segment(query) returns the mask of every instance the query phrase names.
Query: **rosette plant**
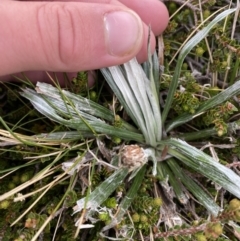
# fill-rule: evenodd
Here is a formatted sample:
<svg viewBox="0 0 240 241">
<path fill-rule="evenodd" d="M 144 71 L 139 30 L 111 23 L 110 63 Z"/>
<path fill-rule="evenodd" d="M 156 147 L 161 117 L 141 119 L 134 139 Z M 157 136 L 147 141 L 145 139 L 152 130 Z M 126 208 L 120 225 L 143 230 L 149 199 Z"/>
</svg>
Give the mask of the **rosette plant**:
<svg viewBox="0 0 240 241">
<path fill-rule="evenodd" d="M 83 155 L 62 163 L 64 174 L 72 176 L 84 165 L 89 162 L 95 161 L 95 165 L 101 164 L 106 165 L 113 170 L 111 175 L 93 190 L 89 188 L 84 197 L 78 200 L 74 208 L 74 213 L 80 212 L 80 216 L 76 219 L 77 232 L 83 228 L 92 228 L 97 221 L 96 213 L 106 212 L 110 217 L 110 221 L 102 228 L 101 233 L 103 237 L 106 231 L 120 223 L 137 194 L 146 170 L 151 169 L 152 176 L 156 178 L 164 193 L 168 196 L 168 191 L 172 188 L 178 201 L 185 205 L 188 201 L 188 193 L 191 193 L 198 202 L 205 207 L 209 214 L 217 216 L 222 209 L 215 201 L 191 176 L 186 170 L 190 170 L 202 175 L 238 198 L 240 198 L 240 177 L 235 172 L 218 162 L 214 158 L 186 142 L 191 139 L 193 135 L 200 138 L 216 134 L 216 130 L 212 129 L 204 130 L 200 133 L 172 138 L 171 131 L 175 128 L 197 117 L 234 96 L 240 92 L 240 80 L 220 93 L 201 103 L 199 107 L 194 114 L 186 113 L 180 115 L 174 119 L 168 118 L 169 113 L 177 87 L 183 61 L 187 55 L 208 33 L 216 24 L 235 11 L 235 9 L 230 9 L 221 13 L 187 42 L 179 54 L 174 74 L 166 98 L 160 106 L 159 62 L 156 54 L 149 56 L 148 61 L 141 66 L 134 58 L 129 62 L 122 65 L 101 69 L 102 74 L 131 121 L 128 122 L 114 113 L 113 109 L 109 109 L 93 101 L 45 83 L 38 83 L 35 91 L 27 88 L 22 90 L 22 96 L 30 100 L 35 109 L 53 121 L 71 128 L 68 132 L 57 132 L 46 135 L 39 135 L 38 138 L 48 140 L 58 139 L 62 141 L 83 139 L 86 144 L 86 151 Z M 120 199 L 115 213 L 102 205 L 124 181 L 132 183 L 127 192 Z M 119 146 L 118 150 L 108 150 L 104 145 L 106 139 L 113 139 L 117 137 L 124 140 L 124 145 Z M 94 139 L 99 150 L 105 157 L 104 161 L 98 159 L 95 149 L 93 150 L 87 144 L 87 139 Z M 232 122 L 228 127 L 235 130 L 240 128 L 237 122 Z M 40 234 L 41 230 L 36 234 L 35 238 Z M 50 221 L 51 217 L 44 224 Z"/>
</svg>

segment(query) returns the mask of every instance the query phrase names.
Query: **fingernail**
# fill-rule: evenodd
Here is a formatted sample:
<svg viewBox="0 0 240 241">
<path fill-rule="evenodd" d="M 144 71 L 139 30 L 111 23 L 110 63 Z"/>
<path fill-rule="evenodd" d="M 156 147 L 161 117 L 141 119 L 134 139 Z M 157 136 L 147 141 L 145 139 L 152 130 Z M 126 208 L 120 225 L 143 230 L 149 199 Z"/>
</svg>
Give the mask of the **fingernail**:
<svg viewBox="0 0 240 241">
<path fill-rule="evenodd" d="M 117 56 L 122 56 L 130 54 L 140 48 L 142 42 L 143 34 L 143 28 L 142 23 L 139 17 L 135 13 L 124 11 L 116 11 L 114 12 L 107 13 L 104 17 L 105 31 L 106 43 L 109 54 Z"/>
</svg>

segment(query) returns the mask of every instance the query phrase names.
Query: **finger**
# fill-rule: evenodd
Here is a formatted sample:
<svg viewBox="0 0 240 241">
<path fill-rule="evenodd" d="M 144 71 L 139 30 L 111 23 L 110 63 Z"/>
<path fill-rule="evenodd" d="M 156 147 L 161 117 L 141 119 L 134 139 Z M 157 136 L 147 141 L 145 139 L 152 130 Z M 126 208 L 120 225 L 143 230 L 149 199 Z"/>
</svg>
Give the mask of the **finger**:
<svg viewBox="0 0 240 241">
<path fill-rule="evenodd" d="M 148 26 L 150 26 L 153 33 L 151 33 L 151 47 L 152 53 L 155 49 L 155 44 L 154 35 L 158 35 L 162 33 L 167 26 L 169 18 L 168 12 L 166 7 L 163 3 L 158 0 L 140 0 L 142 1 L 136 0 L 118 0 L 120 1 L 114 0 L 71 0 L 77 2 L 96 3 L 103 4 L 109 4 L 119 6 L 125 5 L 136 12 L 140 17 L 146 25 L 144 28 L 144 39 L 142 47 L 136 57 L 140 63 L 146 61 L 147 57 L 147 36 Z M 70 0 L 59 0 L 65 2 Z M 37 1 L 39 0 L 34 0 Z"/>
<path fill-rule="evenodd" d="M 149 0 L 143 4 L 145 0 L 139 1 L 134 0 L 130 1 L 131 5 L 130 6 L 128 1 L 121 0 L 120 2 L 124 3 L 130 7 L 139 14 L 146 24 L 150 24 L 155 36 L 163 31 L 167 24 L 168 19 L 168 15 L 167 11 L 165 7 L 162 3 L 157 0 Z M 37 72 L 31 72 L 25 73 L 29 78 L 35 82 L 40 81 L 51 82 L 51 81 L 44 71 Z M 144 43 L 141 51 L 137 56 L 138 61 L 141 62 L 145 61 L 147 57 L 146 44 L 147 38 L 145 33 L 144 38 Z M 96 2 L 104 4 L 105 3 L 109 3 L 117 5 L 121 5 L 118 1 L 110 0 L 91 0 L 91 2 Z M 5 76 L 0 78 L 1 81 L 7 81 L 12 80 L 12 76 Z M 63 75 L 57 72 L 58 79 L 60 83 L 64 83 Z M 72 73 L 68 73 L 69 80 L 73 78 L 72 77 L 76 76 L 76 72 Z M 151 40 L 152 38 L 152 51 L 154 50 L 155 44 L 154 39 L 152 34 Z M 90 82 L 93 83 L 93 77 Z M 147 13 L 157 13 L 148 15 L 150 14 Z M 146 11 L 146 7 L 148 10 L 150 11 Z M 87 1 L 90 2 L 90 0 Z"/>
<path fill-rule="evenodd" d="M 5 51 L 0 57 L 0 64 L 4 74 L 30 70 L 68 71 L 75 71 L 100 68 L 105 66 L 116 65 L 127 61 L 137 54 L 143 45 L 144 32 L 143 25 L 139 17 L 133 12 L 123 6 L 119 6 L 103 4 L 80 3 L 72 2 L 65 3 L 25 2 L 6 1 L 0 3 L 0 23 L 8 23 L 7 25 L 1 24 L 0 29 L 1 34 L 0 39 L 0 49 Z"/>
<path fill-rule="evenodd" d="M 139 15 L 144 23 L 148 26 L 150 25 L 152 30 L 155 35 L 158 35 L 162 33 L 168 25 L 169 17 L 168 11 L 166 7 L 161 1 L 157 0 L 140 0 L 142 1 L 136 0 L 130 0 L 132 1 L 126 0 L 119 0 L 120 2 L 134 11 Z"/>
<path fill-rule="evenodd" d="M 122 4 L 126 6 L 136 12 L 147 26 L 150 25 L 152 30 L 155 35 L 158 35 L 162 33 L 167 26 L 169 20 L 169 16 L 168 11 L 165 5 L 161 1 L 157 0 L 130 0 L 132 1 L 126 0 L 118 0 L 120 1 L 112 0 L 60 0 L 65 2 L 69 1 L 98 3 L 107 4 L 111 4 L 118 5 Z M 30 1 L 40 1 L 38 0 L 27 0 Z M 26 0 L 21 0 L 24 1 L 28 1 Z M 49 0 L 47 1 L 51 1 L 53 0 Z M 56 0 L 57 1 L 59 2 L 59 0 Z"/>
</svg>

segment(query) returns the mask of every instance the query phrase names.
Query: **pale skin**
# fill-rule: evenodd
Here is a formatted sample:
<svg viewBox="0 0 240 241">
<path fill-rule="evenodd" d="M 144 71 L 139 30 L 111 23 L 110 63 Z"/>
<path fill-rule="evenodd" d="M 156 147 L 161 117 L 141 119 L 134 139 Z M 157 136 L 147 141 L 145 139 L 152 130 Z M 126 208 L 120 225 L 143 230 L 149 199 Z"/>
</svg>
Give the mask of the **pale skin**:
<svg viewBox="0 0 240 241">
<path fill-rule="evenodd" d="M 145 61 L 147 57 L 147 50 L 148 26 L 150 25 L 152 30 L 151 35 L 151 46 L 152 52 L 155 48 L 155 40 L 154 36 L 161 34 L 167 26 L 169 16 L 166 8 L 163 3 L 158 0 L 104 0 L 40 1 L 31 0 L 25 1 L 1 0 L 0 5 L 0 81 L 7 81 L 12 79 L 10 75 L 22 72 L 27 72 L 29 78 L 35 81 L 46 81 L 46 76 L 45 71 L 56 72 L 70 72 L 69 76 L 74 75 L 77 71 L 98 69 L 104 67 L 122 64 L 127 61 L 136 56 L 139 62 Z"/>
</svg>

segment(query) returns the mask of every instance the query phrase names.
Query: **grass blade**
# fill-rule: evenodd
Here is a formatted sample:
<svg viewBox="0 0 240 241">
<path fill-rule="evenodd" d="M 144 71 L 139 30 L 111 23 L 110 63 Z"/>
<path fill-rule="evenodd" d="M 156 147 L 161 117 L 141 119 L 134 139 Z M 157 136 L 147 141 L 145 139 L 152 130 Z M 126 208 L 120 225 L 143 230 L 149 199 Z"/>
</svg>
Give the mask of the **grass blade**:
<svg viewBox="0 0 240 241">
<path fill-rule="evenodd" d="M 42 94 L 48 102 L 53 104 L 57 108 L 62 111 L 67 112 L 68 115 L 79 117 L 78 112 L 82 115 L 85 113 L 105 120 L 113 123 L 115 119 L 114 115 L 112 111 L 97 103 L 88 99 L 65 90 L 59 89 L 51 85 L 44 83 L 37 82 L 36 92 L 41 96 Z M 135 128 L 123 120 L 121 119 L 122 126 L 128 130 L 138 132 Z M 22 95 L 28 98 L 30 94 L 36 93 L 30 89 L 24 89 Z"/>
<path fill-rule="evenodd" d="M 37 110 L 44 115 L 50 119 L 61 124 L 74 129 L 79 130 L 79 135 L 84 135 L 88 136 L 101 134 L 105 134 L 111 136 L 117 136 L 120 138 L 127 140 L 133 140 L 143 142 L 144 140 L 143 136 L 135 132 L 132 132 L 136 129 L 132 128 L 130 132 L 129 130 L 131 128 L 126 129 L 124 124 L 122 128 L 118 128 L 110 125 L 101 119 L 96 117 L 89 112 L 85 112 L 87 108 L 84 104 L 76 106 L 72 106 L 69 102 L 72 100 L 68 97 L 68 103 L 61 98 L 53 99 L 48 96 L 43 96 L 43 94 L 36 93 L 35 91 L 29 89 L 25 89 L 22 94 L 25 98 L 29 99 L 35 108 Z M 101 115 L 100 112 L 99 108 L 99 115 Z M 104 117 L 104 114 L 101 116 Z"/>
<path fill-rule="evenodd" d="M 169 159 L 167 163 L 170 167 L 172 171 L 181 181 L 186 187 L 198 200 L 206 209 L 210 211 L 212 215 L 217 216 L 220 210 L 220 207 L 216 204 L 214 200 L 207 195 L 191 178 L 181 171 L 182 170 L 175 160 L 172 158 L 170 159 Z"/>
<path fill-rule="evenodd" d="M 156 146 L 156 142 L 161 140 L 161 119 L 160 110 L 157 92 L 154 79 L 152 74 L 152 78 L 149 80 L 141 67 L 137 62 L 136 59 L 132 59 L 132 60 L 125 64 L 121 67 L 118 66 L 110 67 L 107 69 L 102 69 L 102 72 L 105 77 L 107 82 L 114 92 L 118 99 L 125 109 L 128 114 L 139 128 L 143 134 L 145 138 L 145 142 L 152 146 Z"/>
<path fill-rule="evenodd" d="M 235 7 L 234 9 L 230 9 L 226 10 L 215 17 L 210 23 L 187 42 L 179 54 L 179 55 L 176 67 L 169 89 L 166 101 L 162 115 L 162 122 L 164 123 L 168 115 L 168 113 L 172 105 L 174 94 L 176 90 L 178 85 L 178 81 L 180 74 L 182 65 L 184 60 L 187 55 L 201 40 L 205 38 L 210 31 L 215 25 L 226 17 L 230 14 L 236 11 Z"/>
<path fill-rule="evenodd" d="M 137 194 L 138 190 L 140 187 L 145 174 L 146 169 L 146 165 L 144 165 L 139 171 L 135 177 L 133 182 L 129 190 L 121 202 L 118 208 L 117 215 L 112 221 L 110 224 L 105 227 L 104 228 L 102 231 L 105 231 L 111 228 L 119 223 L 126 212 L 130 206 L 134 198 Z"/>
<path fill-rule="evenodd" d="M 233 194 L 240 199 L 240 177 L 230 169 L 217 162 L 210 156 L 181 140 L 177 139 L 171 139 L 161 142 L 165 145 L 169 146 L 168 152 L 173 156 L 184 162 L 184 164 L 190 167 L 194 170 L 218 184 L 228 191 Z"/>
<path fill-rule="evenodd" d="M 74 213 L 79 212 L 85 208 L 88 209 L 92 210 L 96 210 L 112 193 L 123 181 L 127 175 L 128 173 L 128 169 L 126 168 L 120 168 L 116 171 L 109 177 L 103 182 L 91 193 L 89 195 L 87 198 L 83 198 L 77 201 L 77 206 L 75 209 Z"/>
<path fill-rule="evenodd" d="M 181 133 L 178 137 L 183 140 L 188 141 L 199 140 L 197 139 L 207 138 L 212 136 L 217 135 L 217 131 L 216 128 L 212 127 L 214 128 L 203 129 L 205 130 L 198 131 L 182 134 Z M 236 122 L 227 123 L 227 129 L 229 134 L 235 133 L 238 130 L 240 130 L 240 121 L 234 121 Z"/>
<path fill-rule="evenodd" d="M 115 66 L 113 67 L 108 68 L 108 70 L 104 69 L 101 70 L 105 78 L 109 85 L 128 114 L 137 126 L 139 126 L 145 138 L 146 136 L 147 138 L 147 130 L 144 123 L 143 119 L 143 115 L 141 111 L 141 109 L 138 102 L 135 97 L 133 91 L 128 84 L 123 72 L 120 67 Z M 111 77 L 110 78 L 108 74 L 105 73 L 110 73 Z"/>
<path fill-rule="evenodd" d="M 222 103 L 236 95 L 240 93 L 240 81 L 238 81 L 231 86 L 218 94 L 210 99 L 201 104 L 199 108 L 196 111 L 194 115 L 189 114 L 187 113 L 180 116 L 174 120 L 166 127 L 166 131 L 168 132 L 174 128 L 193 119 L 206 111 Z"/>
<path fill-rule="evenodd" d="M 187 202 L 187 198 L 183 190 L 182 185 L 178 179 L 176 179 L 176 175 L 175 174 L 169 167 L 168 163 L 164 162 L 160 163 L 158 163 L 157 170 L 161 172 L 162 171 L 169 181 L 177 197 L 180 202 L 185 204 Z"/>
</svg>

